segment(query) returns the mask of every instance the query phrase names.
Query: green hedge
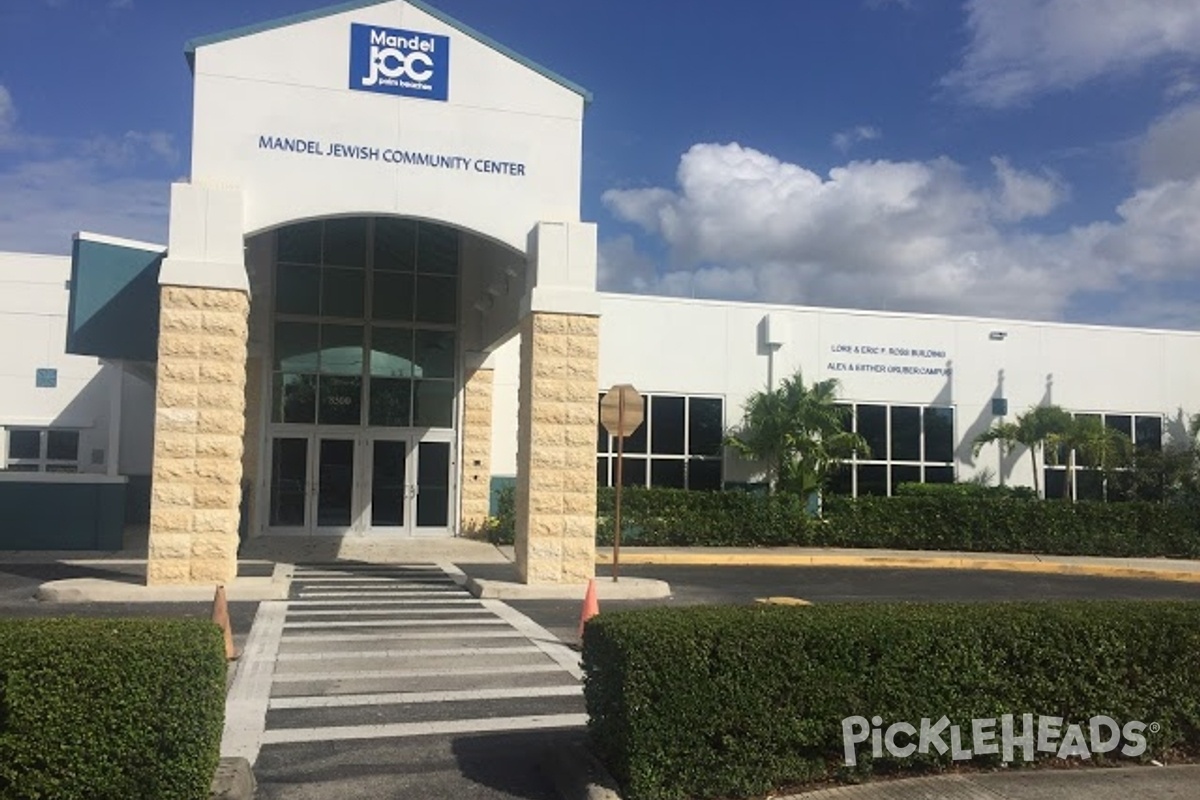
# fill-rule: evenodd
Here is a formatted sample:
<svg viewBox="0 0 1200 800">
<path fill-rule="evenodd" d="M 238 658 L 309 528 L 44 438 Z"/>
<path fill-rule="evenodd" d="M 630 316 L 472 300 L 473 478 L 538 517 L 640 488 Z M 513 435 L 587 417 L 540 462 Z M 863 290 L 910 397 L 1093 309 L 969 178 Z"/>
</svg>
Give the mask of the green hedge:
<svg viewBox="0 0 1200 800">
<path fill-rule="evenodd" d="M 191 619 L 38 619 L 30 620 L 0 620 L 0 799 L 5 800 L 150 800 L 199 800 L 207 798 L 218 762 L 224 715 L 226 668 L 223 639 L 219 628 L 208 621 Z"/>
<path fill-rule="evenodd" d="M 795 496 L 783 494 L 773 496 L 739 491 L 709 492 L 638 488 L 624 491 L 622 507 L 622 544 L 634 546 L 792 546 L 1000 552 L 1119 557 L 1200 558 L 1200 511 L 1190 506 L 1149 502 L 1100 503 L 1096 502 L 1031 501 L 1018 491 L 1007 497 L 988 492 L 922 491 L 899 497 L 826 498 L 823 517 L 815 519 Z M 597 543 L 612 545 L 614 491 L 601 488 L 598 493 Z M 504 532 L 492 541 L 511 544 L 515 524 L 509 503 L 495 530 Z"/>
<path fill-rule="evenodd" d="M 1158 733 L 1147 732 L 1144 759 L 1200 755 L 1200 604 L 1104 601 L 1095 603 L 935 605 L 837 605 L 806 607 L 691 607 L 604 613 L 587 624 L 584 636 L 585 693 L 592 746 L 620 783 L 628 800 L 663 800 L 759 796 L 776 789 L 829 779 L 858 780 L 866 773 L 939 771 L 951 765 L 951 753 L 873 758 L 869 741 L 857 747 L 857 765 L 845 766 L 841 722 L 851 716 L 882 717 L 884 730 L 893 723 L 948 720 L 963 729 L 964 747 L 971 748 L 971 721 L 1013 714 L 1020 729 L 1022 714 L 1058 716 L 1085 727 L 1094 715 L 1108 715 L 1120 725 L 1135 721 L 1162 726 Z M 972 766 L 997 765 L 1001 756 L 975 756 Z"/>
</svg>

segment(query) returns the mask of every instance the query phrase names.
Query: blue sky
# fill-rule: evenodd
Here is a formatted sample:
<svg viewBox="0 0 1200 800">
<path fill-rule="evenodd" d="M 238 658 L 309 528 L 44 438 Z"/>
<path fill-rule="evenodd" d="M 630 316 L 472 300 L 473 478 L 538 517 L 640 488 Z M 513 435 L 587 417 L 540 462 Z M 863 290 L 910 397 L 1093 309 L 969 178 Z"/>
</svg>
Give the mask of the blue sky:
<svg viewBox="0 0 1200 800">
<path fill-rule="evenodd" d="M 1200 329 L 1200 4 L 1192 0 L 760 0 L 744 4 L 701 0 L 433 0 L 444 11 L 593 91 L 595 99 L 586 116 L 583 216 L 600 224 L 600 282 L 603 289 L 794 303 Z M 189 38 L 322 7 L 322 0 L 209 0 L 189 4 L 144 0 L 0 0 L 0 250 L 67 252 L 71 232 L 80 229 L 165 242 L 168 184 L 188 174 L 191 82 L 181 51 Z"/>
</svg>

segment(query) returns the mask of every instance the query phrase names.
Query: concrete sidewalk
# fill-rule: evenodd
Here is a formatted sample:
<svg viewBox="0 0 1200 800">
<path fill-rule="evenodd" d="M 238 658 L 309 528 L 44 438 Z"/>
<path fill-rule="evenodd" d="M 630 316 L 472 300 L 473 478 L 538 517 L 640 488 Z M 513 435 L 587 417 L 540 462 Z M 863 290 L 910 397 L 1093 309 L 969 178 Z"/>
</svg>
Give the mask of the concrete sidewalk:
<svg viewBox="0 0 1200 800">
<path fill-rule="evenodd" d="M 620 563 L 629 565 L 830 567 L 962 570 L 988 570 L 1012 572 L 1191 582 L 1200 582 L 1200 561 L 1158 558 L 1107 558 L 1101 557 L 870 549 L 805 548 L 797 547 L 764 548 L 680 547 L 675 548 L 623 546 L 620 551 Z M 597 548 L 598 564 L 612 564 L 612 548 Z"/>
<path fill-rule="evenodd" d="M 882 781 L 862 785 L 822 789 L 784 797 L 777 800 L 1128 800 L 1132 798 L 1200 798 L 1200 765 L 1185 765 L 1169 767 L 1152 767 L 1011 770 L 971 775 L 955 775 Z"/>
</svg>

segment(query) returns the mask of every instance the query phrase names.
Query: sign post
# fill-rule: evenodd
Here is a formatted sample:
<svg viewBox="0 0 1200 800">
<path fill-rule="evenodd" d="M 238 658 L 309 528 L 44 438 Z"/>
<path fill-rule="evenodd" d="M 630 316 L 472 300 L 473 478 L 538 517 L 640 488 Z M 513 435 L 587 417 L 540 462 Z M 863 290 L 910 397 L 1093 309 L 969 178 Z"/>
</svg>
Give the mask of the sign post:
<svg viewBox="0 0 1200 800">
<path fill-rule="evenodd" d="M 600 401 L 600 421 L 609 434 L 617 438 L 617 454 L 614 520 L 614 545 L 612 571 L 613 581 L 618 582 L 619 566 L 619 555 L 621 532 L 621 505 L 623 486 L 623 465 L 624 439 L 638 429 L 644 420 L 644 402 L 641 396 L 631 384 L 619 384 L 612 387 Z"/>
</svg>

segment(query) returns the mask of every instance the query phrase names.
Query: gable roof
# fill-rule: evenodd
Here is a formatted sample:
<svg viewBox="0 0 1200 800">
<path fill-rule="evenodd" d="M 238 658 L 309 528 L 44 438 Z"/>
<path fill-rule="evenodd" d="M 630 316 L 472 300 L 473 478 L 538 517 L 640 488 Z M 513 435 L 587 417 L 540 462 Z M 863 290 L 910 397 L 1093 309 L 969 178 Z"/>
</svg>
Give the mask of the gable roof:
<svg viewBox="0 0 1200 800">
<path fill-rule="evenodd" d="M 339 4 L 222 32 L 190 39 L 185 46 L 185 55 L 190 69 L 194 72 L 195 64 L 195 51 L 201 47 L 256 34 L 384 3 L 392 0 L 351 0 Z M 554 82 L 580 95 L 589 104 L 593 98 L 590 91 L 512 50 L 439 10 L 430 6 L 423 0 L 403 0 L 410 5 Z"/>
</svg>

